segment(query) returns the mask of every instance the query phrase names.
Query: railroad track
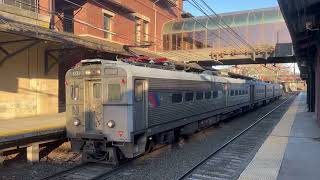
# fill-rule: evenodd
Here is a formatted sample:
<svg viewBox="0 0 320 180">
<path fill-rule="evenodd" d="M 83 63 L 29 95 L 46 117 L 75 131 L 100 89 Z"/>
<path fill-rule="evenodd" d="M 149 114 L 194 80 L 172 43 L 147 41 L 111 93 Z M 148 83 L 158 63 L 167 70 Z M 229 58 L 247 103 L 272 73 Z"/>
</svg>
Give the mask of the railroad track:
<svg viewBox="0 0 320 180">
<path fill-rule="evenodd" d="M 122 162 L 122 164 L 118 166 L 114 166 L 108 165 L 101 163 L 93 163 L 87 162 L 89 163 L 83 163 L 63 171 L 61 171 L 50 176 L 44 178 L 41 180 L 92 180 L 96 180 L 107 177 L 113 173 L 125 167 L 129 166 L 131 162 L 143 156 L 144 155 L 140 155 L 133 159 Z M 153 152 L 157 151 L 165 147 L 165 145 L 160 145 L 153 150 Z"/>
<path fill-rule="evenodd" d="M 244 164 L 248 163 L 248 158 L 257 147 L 256 146 L 257 141 L 261 140 L 263 136 L 267 136 L 277 122 L 273 122 L 272 119 L 276 119 L 277 114 L 272 114 L 276 111 L 281 111 L 281 108 L 286 108 L 285 104 L 291 104 L 292 100 L 297 95 L 293 95 L 257 120 L 248 127 L 233 137 L 225 143 L 187 171 L 183 175 L 178 178 L 178 180 L 187 179 L 193 180 L 210 179 L 228 180 L 233 179 L 237 179 L 238 175 L 237 174 L 240 168 L 244 169 L 245 167 L 240 167 Z"/>
<path fill-rule="evenodd" d="M 109 166 L 105 164 L 95 163 L 84 163 L 71 168 L 57 173 L 43 179 L 44 180 L 91 180 L 98 179 L 101 177 L 106 176 L 111 173 L 121 168 L 123 166 L 113 167 Z"/>
</svg>

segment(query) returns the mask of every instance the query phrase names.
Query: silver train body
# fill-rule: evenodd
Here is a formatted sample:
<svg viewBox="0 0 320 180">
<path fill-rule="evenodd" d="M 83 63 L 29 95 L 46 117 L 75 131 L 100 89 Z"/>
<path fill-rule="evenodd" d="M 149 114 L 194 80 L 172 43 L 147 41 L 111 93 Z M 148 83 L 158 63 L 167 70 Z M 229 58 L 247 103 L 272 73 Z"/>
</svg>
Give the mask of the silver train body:
<svg viewBox="0 0 320 180">
<path fill-rule="evenodd" d="M 84 160 L 89 161 L 97 161 L 115 164 L 122 158 L 133 158 L 153 148 L 155 144 L 170 143 L 179 135 L 189 134 L 212 125 L 235 114 L 246 111 L 279 98 L 282 94 L 282 85 L 216 76 L 208 74 L 201 74 L 142 67 L 120 62 L 104 61 L 106 60 L 84 60 L 76 67 L 68 71 L 66 75 L 66 98 L 67 136 L 70 140 L 74 151 L 82 151 Z"/>
</svg>

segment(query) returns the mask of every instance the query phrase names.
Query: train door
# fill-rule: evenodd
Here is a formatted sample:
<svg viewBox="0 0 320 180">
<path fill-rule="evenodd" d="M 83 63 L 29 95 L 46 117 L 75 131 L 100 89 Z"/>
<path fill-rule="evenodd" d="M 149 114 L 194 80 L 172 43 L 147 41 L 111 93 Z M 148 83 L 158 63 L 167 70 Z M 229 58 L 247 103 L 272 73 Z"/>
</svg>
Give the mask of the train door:
<svg viewBox="0 0 320 180">
<path fill-rule="evenodd" d="M 228 101 L 229 91 L 228 84 L 223 84 L 223 90 L 225 98 L 225 107 L 228 107 Z"/>
<path fill-rule="evenodd" d="M 268 97 L 267 96 L 267 85 L 265 85 L 264 92 L 264 98 Z"/>
<path fill-rule="evenodd" d="M 254 94 L 255 88 L 255 86 L 254 85 L 250 85 L 250 104 L 254 104 L 255 99 L 254 101 L 255 92 Z"/>
<path fill-rule="evenodd" d="M 101 81 L 99 80 L 87 80 L 89 81 L 85 81 L 85 103 L 86 107 L 85 116 L 86 131 L 102 131 L 103 126 L 102 103 L 102 88 Z"/>
<path fill-rule="evenodd" d="M 133 110 L 134 124 L 134 128 L 136 131 L 139 130 L 145 129 L 147 126 L 147 84 L 146 80 L 142 80 L 140 79 L 134 81 L 134 105 Z"/>
<path fill-rule="evenodd" d="M 273 97 L 275 97 L 275 85 L 273 85 Z"/>
</svg>

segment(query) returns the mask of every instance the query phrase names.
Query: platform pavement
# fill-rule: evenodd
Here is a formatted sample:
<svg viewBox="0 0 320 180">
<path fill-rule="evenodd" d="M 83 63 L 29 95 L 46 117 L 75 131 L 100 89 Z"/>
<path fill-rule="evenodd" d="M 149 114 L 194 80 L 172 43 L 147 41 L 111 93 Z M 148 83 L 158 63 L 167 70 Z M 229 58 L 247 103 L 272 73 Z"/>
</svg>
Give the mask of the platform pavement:
<svg viewBox="0 0 320 180">
<path fill-rule="evenodd" d="M 288 110 L 261 147 L 255 156 L 237 180 L 302 180 L 300 179 L 316 180 L 320 180 L 320 172 L 318 168 L 320 161 L 320 129 L 315 120 L 315 113 L 307 112 L 306 97 L 306 93 L 300 93 Z"/>
<path fill-rule="evenodd" d="M 56 113 L 58 114 L 46 115 L 39 116 L 24 118 L 20 118 L 4 120 L 0 120 L 0 143 L 6 141 L 15 139 L 20 137 L 26 137 L 38 134 L 42 132 L 51 131 L 64 130 L 65 128 L 65 114 L 63 113 Z"/>
<path fill-rule="evenodd" d="M 0 120 L 0 164 L 2 164 L 4 160 L 3 153 L 17 149 L 26 148 L 27 152 L 27 160 L 31 162 L 35 162 L 39 161 L 40 144 L 43 144 L 56 141 L 61 141 L 65 139 L 65 125 L 66 127 L 65 115 L 66 114 L 62 113 L 57 114 L 47 115 L 24 118 L 20 118 L 4 120 Z"/>
</svg>

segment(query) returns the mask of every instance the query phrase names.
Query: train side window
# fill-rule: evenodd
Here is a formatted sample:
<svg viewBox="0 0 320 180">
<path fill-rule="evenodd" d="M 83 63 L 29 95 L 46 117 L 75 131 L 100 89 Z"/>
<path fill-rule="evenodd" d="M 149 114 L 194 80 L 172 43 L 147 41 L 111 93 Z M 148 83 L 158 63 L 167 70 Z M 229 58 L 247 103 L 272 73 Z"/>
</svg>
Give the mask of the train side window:
<svg viewBox="0 0 320 180">
<path fill-rule="evenodd" d="M 182 94 L 180 93 L 175 93 L 173 94 L 172 95 L 172 103 L 181 103 L 182 101 Z"/>
<path fill-rule="evenodd" d="M 120 84 L 108 84 L 108 100 L 111 101 L 120 101 L 121 99 L 121 88 Z"/>
<path fill-rule="evenodd" d="M 194 97 L 194 93 L 192 92 L 188 92 L 186 93 L 185 94 L 185 101 L 193 101 Z"/>
<path fill-rule="evenodd" d="M 242 90 L 239 90 L 239 95 L 242 95 Z"/>
<path fill-rule="evenodd" d="M 97 99 L 101 98 L 101 91 L 102 87 L 101 89 L 101 83 L 94 83 L 93 86 L 93 97 Z"/>
<path fill-rule="evenodd" d="M 238 96 L 238 90 L 235 90 L 235 96 Z"/>
<path fill-rule="evenodd" d="M 196 99 L 198 100 L 202 100 L 203 98 L 203 92 L 196 92 Z"/>
<path fill-rule="evenodd" d="M 143 97 L 143 82 L 138 80 L 135 81 L 135 86 L 134 91 L 135 101 L 138 102 L 142 101 Z"/>
<path fill-rule="evenodd" d="M 231 90 L 230 96 L 234 96 L 235 93 L 234 90 Z"/>
<path fill-rule="evenodd" d="M 211 99 L 211 95 L 212 95 L 210 91 L 206 91 L 208 92 L 205 92 L 205 99 Z"/>
<path fill-rule="evenodd" d="M 71 85 L 71 98 L 74 100 L 78 100 L 79 98 L 79 86 L 77 85 Z"/>
<path fill-rule="evenodd" d="M 213 91 L 212 94 L 212 98 L 217 98 L 218 96 L 218 91 Z"/>
</svg>

